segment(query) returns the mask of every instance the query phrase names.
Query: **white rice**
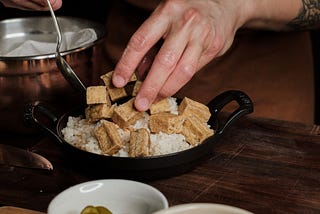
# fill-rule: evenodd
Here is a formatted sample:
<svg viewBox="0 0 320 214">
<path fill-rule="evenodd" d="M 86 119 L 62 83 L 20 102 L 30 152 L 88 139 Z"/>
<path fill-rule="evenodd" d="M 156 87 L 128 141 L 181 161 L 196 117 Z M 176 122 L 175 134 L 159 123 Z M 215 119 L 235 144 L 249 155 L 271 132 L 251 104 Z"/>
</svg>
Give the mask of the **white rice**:
<svg viewBox="0 0 320 214">
<path fill-rule="evenodd" d="M 73 145 L 77 147 L 86 151 L 98 154 L 103 154 L 99 146 L 97 139 L 93 135 L 93 129 L 99 124 L 89 124 L 86 120 L 79 117 L 74 117 L 70 116 L 68 119 L 67 127 L 61 130 L 64 136 L 64 140 Z M 150 139 L 151 143 L 149 153 L 150 151 L 150 156 L 161 155 L 167 154 L 184 150 L 193 147 L 187 143 L 184 136 L 181 134 L 167 134 L 161 132 L 157 134 L 150 134 Z M 125 146 L 117 153 L 113 156 L 128 157 L 128 152 L 130 135 L 130 131 L 125 131 L 119 128 L 118 131 L 119 134 L 125 144 Z M 135 130 L 145 126 L 146 122 L 139 120 L 133 126 Z"/>
<path fill-rule="evenodd" d="M 100 154 L 102 153 L 99 146 L 96 138 L 92 134 L 94 129 L 97 124 L 90 124 L 86 121 L 88 120 L 83 119 L 80 117 L 73 117 L 69 116 L 67 124 L 67 126 L 61 131 L 64 136 L 64 140 L 73 145 L 87 151 L 95 153 Z"/>
<path fill-rule="evenodd" d="M 169 97 L 170 109 L 170 113 L 177 115 L 178 115 L 178 107 L 177 103 L 176 98 L 172 97 Z"/>
<path fill-rule="evenodd" d="M 191 145 L 186 142 L 185 137 L 181 134 L 168 134 L 160 132 L 161 133 L 155 134 L 151 134 L 150 137 L 151 141 L 150 150 L 150 154 L 155 155 L 163 155 L 176 152 L 185 150 L 192 147 Z"/>
<path fill-rule="evenodd" d="M 75 117 L 69 116 L 67 126 L 61 131 L 64 136 L 64 140 L 73 145 L 81 149 L 94 153 L 99 154 L 103 154 L 99 146 L 97 139 L 94 137 L 93 132 L 94 128 L 99 125 L 99 122 L 92 124 L 88 123 L 87 120 L 80 117 Z M 181 134 L 168 134 L 160 132 L 156 134 L 150 134 L 150 140 L 151 142 L 149 150 L 149 155 L 152 156 L 159 155 L 163 155 L 188 149 L 192 147 L 191 145 L 187 143 L 185 137 Z M 128 153 L 130 136 L 130 131 L 119 128 L 118 132 L 123 141 L 125 145 L 119 152 L 113 156 L 128 157 Z M 148 126 L 149 116 L 146 112 L 141 119 L 139 119 L 134 125 L 130 126 L 135 130 L 142 128 L 146 128 L 150 132 Z M 171 114 L 178 114 L 178 106 L 175 98 L 170 99 L 171 105 Z"/>
</svg>

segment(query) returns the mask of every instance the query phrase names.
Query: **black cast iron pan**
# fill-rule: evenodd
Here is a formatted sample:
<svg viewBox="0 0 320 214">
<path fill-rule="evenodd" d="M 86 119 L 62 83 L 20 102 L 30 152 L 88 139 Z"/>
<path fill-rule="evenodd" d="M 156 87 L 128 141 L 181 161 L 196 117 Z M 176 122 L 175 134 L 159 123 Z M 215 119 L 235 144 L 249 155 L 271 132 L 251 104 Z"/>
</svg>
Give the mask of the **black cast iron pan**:
<svg viewBox="0 0 320 214">
<path fill-rule="evenodd" d="M 198 164 L 212 155 L 214 144 L 217 140 L 233 122 L 238 120 L 245 115 L 253 112 L 253 104 L 250 98 L 244 92 L 235 90 L 230 90 L 222 93 L 213 99 L 208 105 L 212 115 L 208 123 L 215 130 L 215 134 L 199 145 L 190 149 L 165 155 L 139 158 L 121 157 L 117 157 L 101 155 L 88 152 L 75 147 L 65 141 L 61 130 L 66 127 L 69 116 L 75 116 L 84 115 L 84 106 L 79 107 L 71 111 L 59 116 L 51 110 L 51 107 L 41 102 L 37 102 L 31 103 L 26 106 L 25 118 L 27 122 L 31 123 L 36 125 L 47 133 L 66 149 L 66 156 L 74 168 L 78 168 L 83 171 L 87 170 L 95 177 L 116 177 L 140 180 L 148 180 L 172 176 L 180 174 L 192 169 Z M 236 101 L 239 105 L 229 117 L 223 122 L 219 120 L 219 115 L 224 106 L 233 101 Z M 39 115 L 45 115 L 45 117 L 50 119 L 53 124 L 51 128 L 39 119 Z"/>
</svg>

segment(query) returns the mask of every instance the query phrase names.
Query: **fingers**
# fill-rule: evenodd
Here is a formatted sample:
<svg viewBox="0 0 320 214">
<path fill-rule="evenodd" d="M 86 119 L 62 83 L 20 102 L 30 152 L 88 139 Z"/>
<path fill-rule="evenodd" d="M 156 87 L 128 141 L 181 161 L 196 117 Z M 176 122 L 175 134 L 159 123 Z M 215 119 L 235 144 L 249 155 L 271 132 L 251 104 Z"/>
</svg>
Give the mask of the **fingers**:
<svg viewBox="0 0 320 214">
<path fill-rule="evenodd" d="M 51 5 L 53 9 L 53 10 L 57 10 L 57 9 L 61 8 L 62 4 L 62 0 L 50 0 Z M 47 4 L 46 5 L 47 7 Z M 47 8 L 48 10 L 48 7 Z"/>
<path fill-rule="evenodd" d="M 171 31 L 155 59 L 147 77 L 141 87 L 135 101 L 135 107 L 141 111 L 146 111 L 154 101 L 166 97 L 171 96 L 177 92 L 181 87 L 187 83 L 200 68 L 211 59 L 220 51 L 220 47 L 218 44 L 216 48 L 208 48 L 215 37 L 215 32 L 212 32 L 206 23 L 200 23 L 197 21 L 192 20 L 185 24 L 182 29 L 178 29 L 177 32 Z M 210 53 L 206 54 L 207 49 Z"/>
<path fill-rule="evenodd" d="M 156 44 L 156 45 L 151 48 L 143 58 L 136 69 L 136 74 L 139 80 L 143 81 L 146 77 L 147 74 L 150 69 L 155 57 L 159 51 L 163 43 L 163 39 Z"/>
<path fill-rule="evenodd" d="M 2 0 L 3 5 L 7 7 L 17 8 L 23 10 L 28 10 L 45 11 L 49 9 L 48 7 L 47 0 Z M 62 5 L 62 0 L 50 0 L 52 7 L 55 10 L 59 9 Z"/>
<path fill-rule="evenodd" d="M 219 51 L 212 52 L 209 54 L 204 54 L 204 49 L 199 43 L 191 42 L 188 46 L 178 64 L 161 89 L 158 94 L 156 100 L 159 100 L 173 95 L 179 91 L 184 85 L 188 83 L 197 72 L 208 63 L 215 57 L 217 56 Z"/>
<path fill-rule="evenodd" d="M 220 41 L 216 39 L 216 32 L 209 26 L 205 23 L 201 22 L 196 24 L 196 26 L 192 26 L 192 30 L 190 34 L 191 35 L 186 48 L 176 67 L 160 90 L 157 96 L 157 100 L 174 95 L 179 90 L 193 77 L 198 70 L 199 70 L 216 56 L 220 50 Z M 211 45 L 216 43 L 218 45 Z"/>
<path fill-rule="evenodd" d="M 140 111 L 146 111 L 154 101 L 160 98 L 171 96 L 177 92 L 184 85 L 189 81 L 198 70 L 210 61 L 216 56 L 226 51 L 230 45 L 225 40 L 226 36 L 230 37 L 230 25 L 217 24 L 218 18 L 225 13 L 211 11 L 217 7 L 209 7 L 200 1 L 193 1 L 191 7 L 186 7 L 178 2 L 168 2 L 167 12 L 162 11 L 161 8 L 155 11 L 151 16 L 136 32 L 129 41 L 128 45 L 116 66 L 113 76 L 113 84 L 117 87 L 123 87 L 128 81 L 136 69 L 143 72 L 148 69 L 150 64 L 146 54 L 162 37 L 164 40 L 162 46 L 155 57 L 148 73 L 135 99 L 135 107 Z M 206 13 L 202 12 L 206 9 Z"/>
<path fill-rule="evenodd" d="M 36 4 L 39 4 L 40 3 L 42 7 L 40 8 L 38 8 L 38 10 L 45 11 L 49 10 L 48 1 L 46 0 L 30 0 L 32 1 Z M 49 0 L 51 5 L 52 9 L 55 10 L 59 9 L 62 5 L 62 0 Z"/>
<path fill-rule="evenodd" d="M 195 43 L 190 43 L 187 47 L 184 53 L 175 69 L 162 87 L 158 94 L 157 99 L 160 99 L 174 95 L 176 92 L 192 78 L 199 68 L 199 60 L 201 57 L 202 52 L 202 48 L 199 44 Z"/>
<path fill-rule="evenodd" d="M 127 46 L 117 64 L 114 71 L 113 80 L 113 84 L 117 87 L 122 87 L 126 84 L 141 61 L 148 51 L 160 40 L 167 30 L 169 24 L 169 20 L 165 17 L 159 18 L 157 14 L 153 13 L 150 18 L 145 21 L 131 38 Z"/>
<path fill-rule="evenodd" d="M 153 63 L 149 72 L 141 87 L 139 92 L 136 98 L 135 103 L 136 108 L 141 111 L 146 111 L 150 106 L 152 102 L 156 99 L 159 92 L 173 71 L 175 70 L 178 63 L 185 50 L 188 40 L 187 28 L 182 29 L 177 32 L 172 32 L 166 39 L 153 62 Z"/>
</svg>

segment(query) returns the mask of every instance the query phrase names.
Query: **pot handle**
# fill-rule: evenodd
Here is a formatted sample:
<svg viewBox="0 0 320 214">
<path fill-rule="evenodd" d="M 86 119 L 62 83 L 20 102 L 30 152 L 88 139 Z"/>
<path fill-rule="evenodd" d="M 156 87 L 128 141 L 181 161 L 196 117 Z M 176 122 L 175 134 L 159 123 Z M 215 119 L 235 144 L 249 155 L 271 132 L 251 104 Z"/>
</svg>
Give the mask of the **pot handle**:
<svg viewBox="0 0 320 214">
<path fill-rule="evenodd" d="M 236 101 L 239 105 L 239 107 L 233 112 L 230 115 L 224 123 L 223 125 L 219 125 L 218 130 L 216 130 L 217 135 L 221 135 L 225 129 L 229 127 L 229 126 L 240 118 L 245 115 L 253 112 L 253 104 L 249 96 L 243 92 L 238 90 L 228 90 L 215 97 L 208 105 L 211 113 L 212 114 L 211 119 L 217 119 L 219 112 L 228 104 L 233 101 Z M 213 121 L 208 121 L 211 122 L 215 122 Z M 210 123 L 213 124 L 215 123 Z"/>
<path fill-rule="evenodd" d="M 50 106 L 44 102 L 38 101 L 33 101 L 35 102 L 28 103 L 26 104 L 24 112 L 24 120 L 26 125 L 29 126 L 33 126 L 39 128 L 45 132 L 47 133 L 56 140 L 61 143 L 63 143 L 59 136 L 57 135 L 55 131 L 54 131 L 58 121 L 57 111 L 51 106 Z M 44 125 L 48 123 L 49 121 L 52 125 Z"/>
</svg>

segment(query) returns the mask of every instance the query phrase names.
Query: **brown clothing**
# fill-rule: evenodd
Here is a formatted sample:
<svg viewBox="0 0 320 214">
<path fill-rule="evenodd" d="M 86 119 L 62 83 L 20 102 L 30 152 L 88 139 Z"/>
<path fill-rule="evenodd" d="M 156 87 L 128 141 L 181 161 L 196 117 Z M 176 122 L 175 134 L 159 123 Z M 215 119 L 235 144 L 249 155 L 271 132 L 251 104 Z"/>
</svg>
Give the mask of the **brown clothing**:
<svg viewBox="0 0 320 214">
<path fill-rule="evenodd" d="M 186 96 L 204 103 L 208 103 L 213 97 L 226 90 L 233 89 L 241 90 L 246 93 L 252 98 L 254 105 L 254 111 L 253 115 L 284 120 L 294 121 L 308 123 L 314 123 L 314 96 L 313 67 L 311 43 L 308 32 L 281 32 L 259 31 L 240 30 L 237 34 L 233 45 L 226 54 L 221 57 L 214 60 L 195 75 L 191 81 L 178 92 L 178 96 Z M 110 12 L 107 24 L 108 32 L 107 40 L 105 44 L 105 48 L 113 63 L 116 63 L 131 36 L 149 14 L 147 11 L 128 4 L 120 4 L 117 0 Z M 224 111 L 231 111 L 234 107 L 230 105 Z"/>
</svg>

